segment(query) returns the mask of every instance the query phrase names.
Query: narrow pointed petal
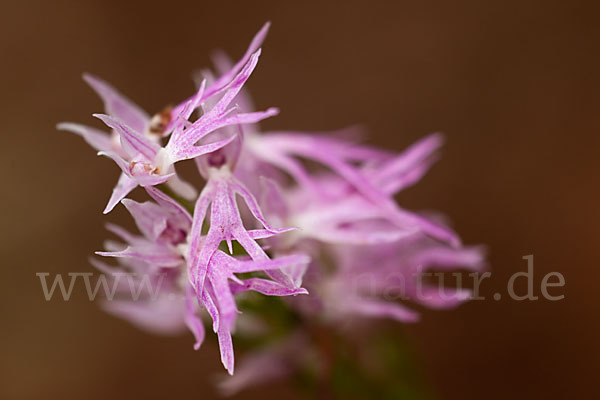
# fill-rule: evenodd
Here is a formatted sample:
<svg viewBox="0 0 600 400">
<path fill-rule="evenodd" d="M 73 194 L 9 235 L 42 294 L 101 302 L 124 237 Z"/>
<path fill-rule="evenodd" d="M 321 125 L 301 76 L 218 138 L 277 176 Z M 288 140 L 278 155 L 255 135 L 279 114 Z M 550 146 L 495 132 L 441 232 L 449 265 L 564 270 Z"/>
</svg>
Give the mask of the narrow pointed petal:
<svg viewBox="0 0 600 400">
<path fill-rule="evenodd" d="M 434 133 L 416 142 L 400 154 L 387 162 L 385 164 L 378 172 L 376 179 L 385 179 L 386 176 L 393 175 L 404 172 L 413 168 L 415 164 L 429 157 L 433 154 L 443 145 L 444 141 L 443 136 L 438 133 Z"/>
<path fill-rule="evenodd" d="M 202 295 L 204 280 L 208 263 L 208 257 L 212 256 L 206 246 L 218 247 L 220 240 L 213 235 L 210 231 L 206 238 L 203 239 L 202 230 L 207 211 L 213 197 L 215 191 L 210 182 L 202 191 L 195 205 L 191 230 L 190 234 L 189 259 L 190 280 L 201 298 Z"/>
<path fill-rule="evenodd" d="M 252 40 L 243 57 L 231 68 L 229 72 L 224 74 L 212 84 L 206 95 L 208 97 L 221 90 L 226 86 L 248 61 L 253 54 L 260 48 L 268 32 L 270 26 L 270 22 L 266 22 Z"/>
<path fill-rule="evenodd" d="M 198 350 L 203 342 L 205 337 L 205 331 L 204 326 L 200 318 L 197 313 L 197 306 L 196 308 L 197 300 L 191 286 L 188 286 L 186 290 L 185 297 L 185 308 L 184 319 L 187 326 L 193 334 L 196 341 L 194 345 L 194 349 Z"/>
<path fill-rule="evenodd" d="M 446 242 L 456 247 L 460 246 L 461 241 L 457 234 L 449 228 L 436 223 L 416 214 L 410 212 L 402 209 L 394 204 L 392 210 L 389 210 L 389 217 L 400 226 L 415 225 L 419 227 L 427 234 L 433 237 Z"/>
<path fill-rule="evenodd" d="M 108 83 L 90 74 L 84 74 L 83 78 L 96 92 L 103 100 L 106 113 L 107 113 L 123 121 L 134 129 L 139 132 L 144 132 L 149 122 L 150 118 L 147 113 L 120 93 Z"/>
<path fill-rule="evenodd" d="M 436 153 L 443 144 L 443 135 L 435 133 L 426 137 L 411 146 L 401 154 L 386 162 L 382 167 L 377 170 L 376 174 L 371 174 L 370 178 L 374 185 L 386 193 L 393 194 L 419 181 L 431 166 L 437 159 Z"/>
<path fill-rule="evenodd" d="M 206 78 L 199 83 L 197 93 L 189 99 L 185 101 L 175 108 L 171 110 L 171 119 L 165 128 L 163 136 L 168 136 L 174 132 L 177 132 L 176 135 L 180 134 L 181 131 L 192 125 L 188 120 L 195 110 L 200 107 L 203 99 L 206 86 Z"/>
<path fill-rule="evenodd" d="M 297 228 L 292 227 L 290 228 L 284 228 L 280 229 L 275 232 L 264 229 L 247 230 L 251 238 L 255 240 L 262 239 L 264 239 L 272 237 L 282 233 L 293 231 L 299 229 Z"/>
<path fill-rule="evenodd" d="M 207 120 L 200 120 L 202 123 L 197 122 L 191 127 L 183 131 L 178 136 L 174 133 L 166 148 L 172 160 L 176 161 L 193 158 L 216 150 L 224 146 L 234 140 L 235 136 L 211 144 L 203 145 L 194 145 L 201 139 L 210 133 L 228 126 L 255 123 L 267 118 L 277 115 L 280 111 L 276 108 L 270 108 L 265 111 L 225 116 L 210 120 L 206 113 L 202 118 L 207 118 Z M 235 110 L 227 110 L 228 114 Z"/>
<path fill-rule="evenodd" d="M 105 227 L 110 232 L 114 234 L 129 244 L 142 244 L 148 242 L 145 238 L 141 236 L 131 234 L 130 232 L 119 226 L 111 223 L 107 223 Z"/>
<path fill-rule="evenodd" d="M 236 75 L 243 67 L 247 65 L 252 55 L 256 53 L 260 47 L 266 36 L 271 22 L 267 22 L 254 37 L 244 55 L 229 71 L 220 77 L 209 86 L 203 94 L 201 101 L 203 101 L 219 93 L 228 87 Z M 173 109 L 173 115 L 179 114 L 187 102 L 183 102 Z"/>
<path fill-rule="evenodd" d="M 269 144 L 269 147 L 276 147 L 293 153 L 301 148 L 303 152 L 313 149 L 323 152 L 335 157 L 348 161 L 375 161 L 384 160 L 391 157 L 391 153 L 387 151 L 355 143 L 354 137 L 364 135 L 363 129 L 358 126 L 352 126 L 335 131 L 311 132 L 283 131 L 270 131 L 262 135 L 261 140 Z"/>
<path fill-rule="evenodd" d="M 123 250 L 115 252 L 101 251 L 96 252 L 97 255 L 108 257 L 124 257 L 137 259 L 163 267 L 175 267 L 181 264 L 183 260 L 175 254 L 172 250 L 165 247 L 153 246 L 150 245 L 146 246 L 130 246 Z"/>
<path fill-rule="evenodd" d="M 220 352 L 221 356 L 221 360 L 229 375 L 233 375 L 234 369 L 234 355 L 231 334 L 227 328 L 222 323 L 217 332 Z"/>
<path fill-rule="evenodd" d="M 171 197 L 167 195 L 160 190 L 155 187 L 150 186 L 145 188 L 147 192 L 160 206 L 164 208 L 173 215 L 181 222 L 185 225 L 189 224 L 191 226 L 192 221 L 192 217 L 189 213 L 181 204 L 176 201 Z"/>
<path fill-rule="evenodd" d="M 246 204 L 254 217 L 259 221 L 260 221 L 264 228 L 274 233 L 281 233 L 290 230 L 286 228 L 282 229 L 277 229 L 270 226 L 264 217 L 257 201 L 253 194 L 242 184 L 238 181 L 236 179 L 233 183 L 233 187 L 236 193 L 240 195 L 243 199 Z"/>
<path fill-rule="evenodd" d="M 205 96 L 204 96 L 207 84 L 207 80 L 203 79 L 198 86 L 198 89 L 195 95 L 186 102 L 182 110 L 177 116 L 178 117 L 185 121 L 189 120 L 190 117 L 194 111 L 201 103 Z"/>
<path fill-rule="evenodd" d="M 288 215 L 289 211 L 286 201 L 278 184 L 274 180 L 260 176 L 260 186 L 261 190 L 260 203 L 263 208 L 266 208 L 267 212 L 278 216 L 282 218 Z"/>
<path fill-rule="evenodd" d="M 267 254 L 265 253 L 255 240 L 253 240 L 249 233 L 243 228 L 238 228 L 232 233 L 235 238 L 253 260 L 267 260 L 268 258 Z"/>
<path fill-rule="evenodd" d="M 221 239 L 214 230 L 211 230 L 205 238 L 202 247 L 198 249 L 194 244 L 190 245 L 191 255 L 190 267 L 191 271 L 190 278 L 193 279 L 193 284 L 197 291 L 197 292 L 201 293 L 204 285 L 210 259 L 219 246 Z"/>
<path fill-rule="evenodd" d="M 415 257 L 415 264 L 419 265 L 425 268 L 433 267 L 443 269 L 464 268 L 476 271 L 482 270 L 485 266 L 485 249 L 482 247 L 470 247 L 457 249 L 439 246 L 433 246 L 423 250 Z"/>
<path fill-rule="evenodd" d="M 228 138 L 211 143 L 202 145 L 195 145 L 177 153 L 174 159 L 178 161 L 189 159 L 191 159 L 213 152 L 222 148 L 230 143 L 235 139 L 236 135 L 233 135 Z"/>
<path fill-rule="evenodd" d="M 297 295 L 308 294 L 307 290 L 303 288 L 291 288 L 275 281 L 259 278 L 250 278 L 242 281 L 243 285 L 233 282 L 229 282 L 232 288 L 232 292 L 235 294 L 250 290 L 255 291 L 268 296 L 293 296 Z"/>
<path fill-rule="evenodd" d="M 226 53 L 220 50 L 216 50 L 211 56 L 211 59 L 218 75 L 222 77 L 234 70 L 232 60 L 228 57 Z M 255 110 L 254 104 L 247 91 L 243 89 L 236 98 L 236 103 L 240 108 L 244 112 Z M 208 77 L 213 72 L 207 71 L 202 73 Z M 214 76 L 213 79 L 208 81 L 215 81 Z M 256 46 L 255 52 L 258 48 Z"/>
<path fill-rule="evenodd" d="M 112 149 L 112 142 L 111 135 L 108 133 L 94 128 L 79 124 L 66 122 L 57 124 L 57 129 L 74 133 L 80 136 L 91 146 L 98 151 L 107 151 Z"/>
<path fill-rule="evenodd" d="M 112 209 L 134 189 L 137 185 L 137 183 L 124 173 L 121 173 L 117 184 L 113 190 L 110 198 L 106 207 L 102 213 L 106 214 L 113 210 Z"/>
<path fill-rule="evenodd" d="M 213 321 L 212 327 L 215 334 L 218 330 L 220 325 L 220 319 L 218 310 L 214 298 L 214 292 L 210 283 L 211 282 L 206 282 L 205 288 L 199 296 L 199 291 L 196 291 L 197 297 L 201 297 L 201 301 Z"/>
<path fill-rule="evenodd" d="M 401 322 L 406 322 L 406 323 L 418 321 L 420 315 L 416 312 L 411 310 L 400 304 L 368 299 L 349 299 L 346 303 L 347 307 L 357 313 L 365 316 L 374 317 L 380 317 L 391 318 Z"/>
<path fill-rule="evenodd" d="M 295 288 L 301 288 L 304 276 L 309 267 L 309 263 L 304 264 L 300 263 L 284 267 L 283 271 L 292 281 L 294 285 L 292 286 Z"/>
<path fill-rule="evenodd" d="M 244 68 L 229 85 L 227 90 L 220 100 L 186 130 L 175 130 L 169 142 L 169 146 L 174 146 L 178 148 L 186 148 L 192 146 L 208 133 L 213 130 L 218 129 L 218 120 L 223 118 L 229 113 L 235 110 L 235 108 L 226 109 L 240 90 L 244 83 L 248 79 L 258 60 L 259 51 L 250 60 Z"/>
<path fill-rule="evenodd" d="M 156 204 L 149 202 L 141 203 L 128 199 L 123 199 L 122 202 L 134 219 L 139 230 L 147 237 L 155 241 L 167 227 L 167 218 L 168 214 Z"/>
<path fill-rule="evenodd" d="M 351 229 L 323 227 L 320 229 L 315 229 L 307 233 L 313 238 L 328 243 L 339 244 L 362 245 L 373 245 L 387 243 L 392 243 L 420 232 L 418 228 L 399 229 L 389 230 L 357 229 Z"/>
<path fill-rule="evenodd" d="M 434 309 L 451 309 L 471 299 L 472 295 L 472 291 L 468 289 L 442 287 L 434 286 L 435 287 L 422 288 L 421 292 L 418 296 L 414 298 L 414 301 L 427 307 Z"/>
<path fill-rule="evenodd" d="M 253 148 L 254 153 L 263 160 L 279 168 L 292 177 L 295 181 L 306 189 L 316 194 L 320 194 L 321 190 L 316 184 L 313 179 L 301 163 L 293 158 L 286 155 L 274 152 L 272 153 L 261 151 L 261 148 Z"/>
<path fill-rule="evenodd" d="M 104 156 L 109 158 L 112 159 L 127 176 L 131 177 L 131 172 L 129 163 L 116 153 L 112 151 L 101 151 L 96 154 L 99 156 Z"/>
<path fill-rule="evenodd" d="M 215 294 L 215 298 L 220 318 L 220 324 L 224 326 L 230 331 L 233 327 L 234 322 L 238 310 L 234 299 L 229 287 L 228 280 L 228 275 L 224 267 L 217 262 L 217 266 L 213 264 L 209 270 L 208 276 Z M 211 263 L 215 263 L 215 259 L 214 255 Z"/>
<path fill-rule="evenodd" d="M 239 113 L 230 115 L 224 118 L 220 122 L 220 127 L 232 125 L 252 124 L 257 123 L 265 119 L 278 115 L 280 111 L 277 107 L 271 107 L 266 110 L 246 113 Z"/>
<path fill-rule="evenodd" d="M 133 158 L 139 154 L 141 154 L 149 161 L 153 161 L 160 148 L 160 146 L 137 131 L 119 120 L 108 115 L 100 114 L 93 114 L 93 116 L 99 119 L 109 127 L 117 132 L 121 138 L 121 143 L 125 152 Z"/>
<path fill-rule="evenodd" d="M 289 266 L 304 265 L 308 264 L 310 261 L 310 256 L 303 254 L 297 254 L 295 255 L 284 256 L 273 259 L 254 261 L 243 261 L 236 263 L 233 267 L 233 272 L 238 273 L 252 272 L 259 270 L 268 270 L 284 268 Z"/>
<path fill-rule="evenodd" d="M 246 230 L 242 230 L 234 233 L 235 238 L 250 256 L 254 260 L 268 260 L 268 257 L 264 251 L 251 237 Z M 264 271 L 271 278 L 289 288 L 296 288 L 294 281 L 284 272 L 281 270 L 274 269 Z"/>
<path fill-rule="evenodd" d="M 134 179 L 141 187 L 156 186 L 166 182 L 176 174 L 174 172 L 165 175 L 161 175 L 153 174 L 134 176 Z"/>
<path fill-rule="evenodd" d="M 390 176 L 384 181 L 376 183 L 377 187 L 383 192 L 389 195 L 394 195 L 420 181 L 429 170 L 434 163 L 438 161 L 438 157 L 434 155 L 422 161 L 411 169 L 395 176 Z"/>
</svg>

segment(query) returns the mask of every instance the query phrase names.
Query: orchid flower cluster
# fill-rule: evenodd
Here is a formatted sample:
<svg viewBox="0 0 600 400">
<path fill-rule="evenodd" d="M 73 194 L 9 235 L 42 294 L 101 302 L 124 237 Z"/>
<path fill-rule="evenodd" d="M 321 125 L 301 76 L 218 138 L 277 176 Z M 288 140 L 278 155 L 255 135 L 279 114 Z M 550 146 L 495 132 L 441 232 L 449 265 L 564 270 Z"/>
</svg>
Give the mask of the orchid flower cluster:
<svg viewBox="0 0 600 400">
<path fill-rule="evenodd" d="M 108 213 L 120 203 L 128 210 L 141 234 L 133 234 L 111 223 L 106 227 L 126 244 L 109 241 L 98 255 L 116 259 L 116 265 L 93 259 L 92 264 L 110 277 L 124 271 L 135 273 L 136 279 L 162 283 L 158 297 L 145 290 L 138 299 L 121 298 L 106 302 L 107 310 L 147 330 L 163 334 L 176 333 L 187 327 L 195 337 L 194 349 L 199 349 L 205 338 L 205 320 L 210 319 L 219 344 L 222 363 L 231 376 L 235 370 L 232 337 L 241 310 L 236 300 L 249 292 L 289 298 L 285 303 L 293 312 L 308 318 L 315 315 L 333 325 L 360 317 L 387 317 L 403 322 L 414 322 L 419 315 L 404 304 L 381 296 L 401 280 L 402 292 L 410 301 L 433 308 L 448 308 L 468 299 L 470 293 L 459 288 L 447 297 L 417 285 L 418 276 L 429 268 L 457 268 L 477 270 L 483 266 L 483 254 L 480 248 L 463 247 L 457 234 L 440 221 L 398 207 L 393 196 L 417 182 L 437 159 L 443 137 L 434 133 L 399 154 L 358 143 L 354 128 L 329 133 L 280 131 L 261 132 L 257 123 L 278 113 L 276 107 L 257 112 L 243 87 L 256 67 L 269 24 L 265 25 L 255 36 L 243 57 L 234 65 L 223 53 L 214 57 L 215 71 L 204 71 L 193 97 L 151 116 L 97 76 L 84 75 L 85 80 L 103 100 L 105 113 L 93 115 L 105 124 L 108 131 L 73 123 L 60 123 L 57 128 L 78 134 L 100 154 L 113 160 L 122 172 L 103 213 Z M 282 374 L 286 360 L 296 360 L 288 351 L 303 342 L 301 333 L 290 334 L 290 343 L 249 357 L 228 385 L 231 392 L 259 379 Z M 201 190 L 178 175 L 175 164 L 192 159 L 204 181 Z M 152 200 L 140 203 L 127 198 L 130 192 L 140 185 Z M 128 289 L 120 284 L 118 291 L 124 295 Z"/>
</svg>

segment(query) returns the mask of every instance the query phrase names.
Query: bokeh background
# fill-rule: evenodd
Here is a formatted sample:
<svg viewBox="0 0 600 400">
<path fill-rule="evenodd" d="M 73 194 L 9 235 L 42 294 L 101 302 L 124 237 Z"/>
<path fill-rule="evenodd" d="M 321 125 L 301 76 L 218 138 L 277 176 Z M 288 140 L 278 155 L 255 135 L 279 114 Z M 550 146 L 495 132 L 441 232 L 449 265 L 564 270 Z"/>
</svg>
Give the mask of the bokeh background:
<svg viewBox="0 0 600 400">
<path fill-rule="evenodd" d="M 96 157 L 81 139 L 53 128 L 61 120 L 95 124 L 90 113 L 101 111 L 101 103 L 80 78 L 83 71 L 92 72 L 108 80 L 151 113 L 190 94 L 193 89 L 190 72 L 209 63 L 209 52 L 219 47 L 238 58 L 257 29 L 267 20 L 274 22 L 258 68 L 248 85 L 260 107 L 279 105 L 282 115 L 263 124 L 267 128 L 332 129 L 359 122 L 370 128 L 370 143 L 398 151 L 429 132 L 443 130 L 448 138 L 442 159 L 421 183 L 398 197 L 407 208 L 440 210 L 449 216 L 467 244 L 487 243 L 494 277 L 482 283 L 482 293 L 489 300 L 469 303 L 454 311 L 425 312 L 421 323 L 396 329 L 412 345 L 425 380 L 439 399 L 594 398 L 600 395 L 597 379 L 600 365 L 598 280 L 600 116 L 599 10 L 594 1 L 301 1 L 208 2 L 204 1 L 40 1 L 1 2 L 0 40 L 2 205 L 0 304 L 0 399 L 216 398 L 213 381 L 222 371 L 214 341 L 194 353 L 191 336 L 164 338 L 150 336 L 106 314 L 87 300 L 82 287 L 76 288 L 72 301 L 45 301 L 36 272 L 92 271 L 86 260 L 107 235 L 103 223 L 128 220 L 122 209 L 104 218 L 101 213 L 119 171 L 110 161 Z M 536 292 L 545 273 L 558 270 L 565 276 L 566 286 L 553 292 L 567 296 L 561 301 L 519 302 L 505 298 L 494 302 L 491 294 L 505 291 L 508 276 L 527 267 L 522 257 L 534 253 Z M 284 382 L 243 393 L 239 398 L 293 398 L 292 388 Z"/>
</svg>

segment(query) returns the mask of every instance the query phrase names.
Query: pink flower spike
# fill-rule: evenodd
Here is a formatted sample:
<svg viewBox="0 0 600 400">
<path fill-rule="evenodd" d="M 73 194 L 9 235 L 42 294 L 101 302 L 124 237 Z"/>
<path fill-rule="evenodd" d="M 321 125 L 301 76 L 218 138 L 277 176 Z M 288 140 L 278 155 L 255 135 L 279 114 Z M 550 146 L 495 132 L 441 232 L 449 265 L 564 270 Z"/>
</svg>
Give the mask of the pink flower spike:
<svg viewBox="0 0 600 400">
<path fill-rule="evenodd" d="M 230 376 L 235 369 L 234 336 L 262 345 L 251 362 L 238 364 L 238 376 L 223 387 L 231 393 L 254 383 L 305 370 L 328 377 L 331 360 L 314 331 L 339 329 L 334 340 L 355 330 L 343 330 L 346 324 L 362 318 L 386 318 L 405 323 L 419 321 L 419 307 L 450 309 L 472 298 L 471 290 L 461 288 L 461 273 L 486 269 L 484 248 L 463 246 L 445 218 L 433 212 L 412 212 L 400 207 L 395 198 L 400 191 L 418 182 L 438 159 L 444 136 L 432 133 L 398 153 L 364 144 L 362 128 L 353 126 L 331 132 L 261 131 L 260 122 L 280 113 L 276 106 L 256 110 L 246 88 L 262 54 L 261 46 L 269 29 L 267 22 L 254 37 L 242 57 L 234 64 L 223 52 L 211 58 L 216 71 L 204 69 L 192 96 L 151 116 L 103 80 L 85 73 L 84 79 L 102 99 L 105 111 L 92 115 L 106 125 L 105 131 L 74 123 L 59 123 L 57 129 L 73 132 L 119 167 L 121 173 L 103 213 L 108 213 L 121 202 L 135 222 L 137 233 L 109 223 L 105 227 L 114 236 L 104 241 L 103 249 L 90 262 L 101 274 L 93 289 L 86 278 L 87 294 L 105 296 L 104 309 L 142 329 L 161 334 L 177 334 L 187 330 L 193 335 L 193 349 L 201 348 L 210 325 L 218 341 L 221 362 Z M 135 201 L 126 197 L 138 186 L 143 187 L 150 199 Z M 190 183 L 182 179 L 195 164 L 200 176 Z M 288 298 L 267 300 L 261 296 L 280 296 Z M 360 324 L 370 330 L 376 325 Z"/>
</svg>

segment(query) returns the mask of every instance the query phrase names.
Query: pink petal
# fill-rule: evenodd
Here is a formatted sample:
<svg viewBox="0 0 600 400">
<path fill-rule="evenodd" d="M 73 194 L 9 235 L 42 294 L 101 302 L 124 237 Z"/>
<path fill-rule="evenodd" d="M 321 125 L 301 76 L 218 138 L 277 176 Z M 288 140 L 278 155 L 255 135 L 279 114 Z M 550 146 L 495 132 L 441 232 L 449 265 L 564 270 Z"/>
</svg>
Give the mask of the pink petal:
<svg viewBox="0 0 600 400">
<path fill-rule="evenodd" d="M 268 21 L 254 37 L 243 57 L 232 67 L 230 71 L 224 74 L 214 82 L 207 89 L 203 95 L 201 101 L 203 101 L 211 97 L 225 89 L 236 75 L 248 62 L 253 54 L 257 52 L 267 34 L 270 24 Z M 183 102 L 173 109 L 173 115 L 178 115 L 184 107 L 186 102 Z"/>
<path fill-rule="evenodd" d="M 247 62 L 251 57 L 261 46 L 268 32 L 271 23 L 267 21 L 254 37 L 244 55 L 233 67 L 229 72 L 224 74 L 212 84 L 210 88 L 207 92 L 206 97 L 210 97 L 215 93 L 221 90 L 221 88 L 226 86 L 237 73 Z"/>
<path fill-rule="evenodd" d="M 249 230 L 247 231 L 251 238 L 255 240 L 264 239 L 272 237 L 279 234 L 287 232 L 296 230 L 298 228 L 284 228 L 280 229 L 276 232 L 270 231 L 265 229 L 261 229 Z"/>
<path fill-rule="evenodd" d="M 206 251 L 207 245 L 206 241 L 211 240 L 208 244 L 212 248 L 218 247 L 221 238 L 215 237 L 214 232 L 210 238 L 203 239 L 202 230 L 206 213 L 214 195 L 215 189 L 209 182 L 202 191 L 195 205 L 193 216 L 193 221 L 190 234 L 189 261 L 190 279 L 196 290 L 199 296 L 202 296 L 204 280 L 208 263 L 208 258 L 213 254 Z"/>
<path fill-rule="evenodd" d="M 174 267 L 178 266 L 183 262 L 182 258 L 166 247 L 149 245 L 143 246 L 135 245 L 137 246 L 130 246 L 123 250 L 115 252 L 101 251 L 96 252 L 97 255 L 109 257 L 125 257 L 138 259 L 162 267 Z"/>
<path fill-rule="evenodd" d="M 112 209 L 134 189 L 138 184 L 133 180 L 125 173 L 121 173 L 117 184 L 113 190 L 111 196 L 107 205 L 103 212 L 105 214 L 109 213 Z"/>
<path fill-rule="evenodd" d="M 346 307 L 354 312 L 365 316 L 374 317 L 385 317 L 394 319 L 401 322 L 416 322 L 419 318 L 418 313 L 409 309 L 402 305 L 397 303 L 393 303 L 375 300 L 362 299 L 356 298 L 358 299 L 339 299 L 344 302 Z"/>
<path fill-rule="evenodd" d="M 310 261 L 310 257 L 303 254 L 295 254 L 297 255 L 292 255 L 280 257 L 272 259 L 253 261 L 243 261 L 236 263 L 233 267 L 233 272 L 238 273 L 254 272 L 256 271 L 277 269 L 299 265 L 307 265 Z"/>
<path fill-rule="evenodd" d="M 72 132 L 79 135 L 91 146 L 98 151 L 106 151 L 113 149 L 111 135 L 108 133 L 94 128 L 79 124 L 64 122 L 57 125 L 57 129 Z"/>
<path fill-rule="evenodd" d="M 467 289 L 461 289 L 445 287 L 431 287 L 427 288 L 422 288 L 421 293 L 413 299 L 415 302 L 434 309 L 451 309 L 463 303 L 471 298 L 472 294 L 471 290 Z"/>
<path fill-rule="evenodd" d="M 191 227 L 192 221 L 192 217 L 187 210 L 171 197 L 167 195 L 160 190 L 154 187 L 150 186 L 145 188 L 148 194 L 162 207 L 169 212 L 177 217 L 177 219 L 185 224 L 189 224 Z"/>
<path fill-rule="evenodd" d="M 123 228 L 117 225 L 110 223 L 106 223 L 106 229 L 110 232 L 116 235 L 123 240 L 130 244 L 142 244 L 147 242 L 147 240 L 141 236 L 134 235 L 129 232 Z"/>
<path fill-rule="evenodd" d="M 123 121 L 134 129 L 139 132 L 144 132 L 148 124 L 150 119 L 147 113 L 120 93 L 108 83 L 90 74 L 84 74 L 83 78 L 96 92 L 103 100 L 106 113 L 107 113 Z"/>
<path fill-rule="evenodd" d="M 242 281 L 243 285 L 234 282 L 230 282 L 231 287 L 234 294 L 250 290 L 255 291 L 270 296 L 293 296 L 303 294 L 308 294 L 307 290 L 303 288 L 291 288 L 275 281 L 259 278 L 250 278 Z"/>
<path fill-rule="evenodd" d="M 184 319 L 186 324 L 190 330 L 193 334 L 196 341 L 194 345 L 194 349 L 198 350 L 203 342 L 205 337 L 205 331 L 204 326 L 200 318 L 197 313 L 197 301 L 191 286 L 188 286 L 186 290 L 185 299 L 185 308 Z"/>
<path fill-rule="evenodd" d="M 100 114 L 93 114 L 93 116 L 101 120 L 109 127 L 114 130 L 120 135 L 123 148 L 128 155 L 132 158 L 136 157 L 139 154 L 143 155 L 148 161 L 152 162 L 161 146 L 146 137 L 141 133 L 131 128 L 124 123 L 108 115 Z"/>
<path fill-rule="evenodd" d="M 156 204 L 151 202 L 140 203 L 129 199 L 123 199 L 122 202 L 134 219 L 139 230 L 149 239 L 156 240 L 167 227 L 167 213 Z"/>
<path fill-rule="evenodd" d="M 256 199 L 252 193 L 240 182 L 234 178 L 232 185 L 234 191 L 242 197 L 252 214 L 266 229 L 274 233 L 280 233 L 284 232 L 289 231 L 289 228 L 277 229 L 270 226 L 264 217 Z"/>
<path fill-rule="evenodd" d="M 202 145 L 195 145 L 188 148 L 184 150 L 178 152 L 174 157 L 175 160 L 179 160 L 192 159 L 200 156 L 206 154 L 213 152 L 222 148 L 230 143 L 235 139 L 236 135 L 233 135 L 225 139 L 216 142 Z"/>
<path fill-rule="evenodd" d="M 234 369 L 234 355 L 231 334 L 224 324 L 221 324 L 217 332 L 220 352 L 221 356 L 221 360 L 224 366 L 230 375 L 233 375 Z"/>
</svg>

